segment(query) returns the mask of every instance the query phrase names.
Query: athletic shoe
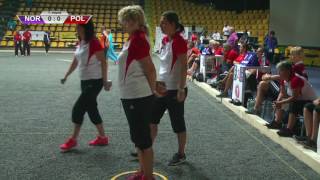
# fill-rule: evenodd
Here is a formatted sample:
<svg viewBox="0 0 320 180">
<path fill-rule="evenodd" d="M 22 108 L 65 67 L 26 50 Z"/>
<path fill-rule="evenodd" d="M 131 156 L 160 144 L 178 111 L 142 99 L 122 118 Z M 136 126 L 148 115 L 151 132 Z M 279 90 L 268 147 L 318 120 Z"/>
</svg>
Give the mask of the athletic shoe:
<svg viewBox="0 0 320 180">
<path fill-rule="evenodd" d="M 77 143 L 76 139 L 70 138 L 65 142 L 65 143 L 60 145 L 60 149 L 64 151 L 68 151 L 75 147 L 76 145 L 77 147 Z"/>
<path fill-rule="evenodd" d="M 314 141 L 312 140 L 308 140 L 303 142 L 304 148 L 312 150 L 316 152 L 317 150 L 317 143 Z"/>
<path fill-rule="evenodd" d="M 136 152 L 132 152 L 129 154 L 133 157 L 137 158 L 138 157 L 138 153 Z"/>
<path fill-rule="evenodd" d="M 171 166 L 176 166 L 186 161 L 186 156 L 185 154 L 181 155 L 180 153 L 175 153 L 177 154 L 174 154 L 171 160 L 170 160 L 168 165 Z"/>
<path fill-rule="evenodd" d="M 143 177 L 143 173 L 141 172 L 137 172 L 133 174 L 126 178 L 126 180 L 141 180 Z"/>
<path fill-rule="evenodd" d="M 215 96 L 219 98 L 223 98 L 228 97 L 228 93 L 223 92 L 220 94 Z"/>
<path fill-rule="evenodd" d="M 291 130 L 287 128 L 282 128 L 284 129 L 280 129 L 277 133 L 279 136 L 284 137 L 292 137 L 293 135 L 293 134 L 292 130 Z"/>
<path fill-rule="evenodd" d="M 271 123 L 267 124 L 266 125 L 268 129 L 280 129 L 281 128 L 281 124 L 276 122 L 277 121 L 272 121 Z"/>
<path fill-rule="evenodd" d="M 108 137 L 104 136 L 106 137 L 97 136 L 96 139 L 93 140 L 89 142 L 89 145 L 92 146 L 101 146 L 108 145 L 109 141 L 108 143 Z"/>
</svg>

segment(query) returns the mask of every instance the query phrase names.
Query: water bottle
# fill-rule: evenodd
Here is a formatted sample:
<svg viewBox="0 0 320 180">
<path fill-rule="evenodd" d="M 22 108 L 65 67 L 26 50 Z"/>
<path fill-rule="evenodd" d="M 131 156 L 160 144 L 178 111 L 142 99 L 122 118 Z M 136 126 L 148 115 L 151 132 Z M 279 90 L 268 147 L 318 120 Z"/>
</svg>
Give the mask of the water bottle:
<svg viewBox="0 0 320 180">
<path fill-rule="evenodd" d="M 253 112 L 254 111 L 255 99 L 250 98 L 252 99 L 248 99 L 247 106 L 247 108 L 249 112 Z"/>
</svg>

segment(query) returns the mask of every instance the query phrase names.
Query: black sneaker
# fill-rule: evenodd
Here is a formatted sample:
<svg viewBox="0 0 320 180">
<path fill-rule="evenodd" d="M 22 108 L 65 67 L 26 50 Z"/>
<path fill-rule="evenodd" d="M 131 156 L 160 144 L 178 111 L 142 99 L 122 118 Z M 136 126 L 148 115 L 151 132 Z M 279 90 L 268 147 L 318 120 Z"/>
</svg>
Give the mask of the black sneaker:
<svg viewBox="0 0 320 180">
<path fill-rule="evenodd" d="M 186 161 L 186 157 L 184 153 L 184 155 L 179 154 L 181 153 L 177 153 L 175 154 L 174 154 L 171 160 L 170 160 L 168 165 L 171 166 L 176 166 Z"/>
<path fill-rule="evenodd" d="M 280 129 L 277 133 L 279 136 L 284 137 L 292 137 L 293 135 L 293 134 L 292 130 L 291 130 L 287 128 L 282 128 L 284 129 Z"/>
<path fill-rule="evenodd" d="M 228 93 L 222 92 L 221 94 L 217 95 L 215 96 L 219 98 L 224 98 L 228 97 Z"/>
<path fill-rule="evenodd" d="M 308 140 L 308 137 L 306 136 L 296 136 L 295 134 L 294 139 L 299 143 L 303 143 L 303 142 Z"/>
<path fill-rule="evenodd" d="M 136 152 L 131 152 L 130 154 L 132 157 L 136 157 L 137 158 L 138 157 L 138 153 Z"/>
<path fill-rule="evenodd" d="M 304 147 L 304 148 L 312 150 L 316 152 L 317 150 L 317 143 L 315 141 L 311 140 L 308 140 L 303 143 Z"/>
<path fill-rule="evenodd" d="M 281 128 L 281 124 L 274 121 L 270 122 L 272 123 L 266 124 L 266 125 L 268 129 L 280 129 Z"/>
</svg>

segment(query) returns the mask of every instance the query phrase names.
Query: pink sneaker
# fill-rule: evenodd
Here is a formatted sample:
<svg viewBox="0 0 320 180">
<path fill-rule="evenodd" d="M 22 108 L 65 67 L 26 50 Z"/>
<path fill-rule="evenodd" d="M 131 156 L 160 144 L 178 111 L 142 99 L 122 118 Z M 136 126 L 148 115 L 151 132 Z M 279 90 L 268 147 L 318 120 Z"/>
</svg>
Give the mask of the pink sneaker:
<svg viewBox="0 0 320 180">
<path fill-rule="evenodd" d="M 143 173 L 141 172 L 137 172 L 133 174 L 126 178 L 126 180 L 141 180 L 143 177 Z"/>
<path fill-rule="evenodd" d="M 96 139 L 93 140 L 89 142 L 89 145 L 92 146 L 103 146 L 108 145 L 109 142 L 108 137 L 104 136 L 106 137 L 97 136 Z"/>
<path fill-rule="evenodd" d="M 77 142 L 76 139 L 70 138 L 68 139 L 67 139 L 65 143 L 60 145 L 60 149 L 64 151 L 66 151 L 70 150 L 76 146 L 77 146 Z"/>
</svg>

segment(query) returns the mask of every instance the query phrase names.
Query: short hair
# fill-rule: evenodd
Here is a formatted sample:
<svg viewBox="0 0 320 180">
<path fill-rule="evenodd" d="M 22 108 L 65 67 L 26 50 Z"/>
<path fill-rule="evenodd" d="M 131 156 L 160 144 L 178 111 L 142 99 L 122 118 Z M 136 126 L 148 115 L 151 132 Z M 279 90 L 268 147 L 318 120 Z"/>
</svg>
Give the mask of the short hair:
<svg viewBox="0 0 320 180">
<path fill-rule="evenodd" d="M 281 71 L 288 70 L 286 71 L 291 71 L 292 67 L 292 63 L 291 63 L 288 61 L 283 61 L 279 62 L 276 66 L 277 69 Z"/>
<path fill-rule="evenodd" d="M 303 57 L 304 55 L 303 48 L 299 46 L 294 46 L 296 47 L 292 47 L 290 50 L 290 55 Z"/>
<path fill-rule="evenodd" d="M 130 21 L 139 22 L 137 23 L 141 26 L 146 26 L 146 19 L 144 13 L 144 12 L 141 6 L 137 5 L 132 5 L 130 6 L 126 6 L 119 10 L 118 14 L 118 18 L 119 22 L 123 23 L 125 21 L 132 20 Z"/>
<path fill-rule="evenodd" d="M 272 30 L 271 29 L 270 34 L 275 35 L 275 31 Z"/>
<path fill-rule="evenodd" d="M 215 40 L 210 40 L 209 43 L 210 45 L 214 45 L 215 47 L 215 45 L 219 46 L 220 44 L 221 43 Z"/>
</svg>

